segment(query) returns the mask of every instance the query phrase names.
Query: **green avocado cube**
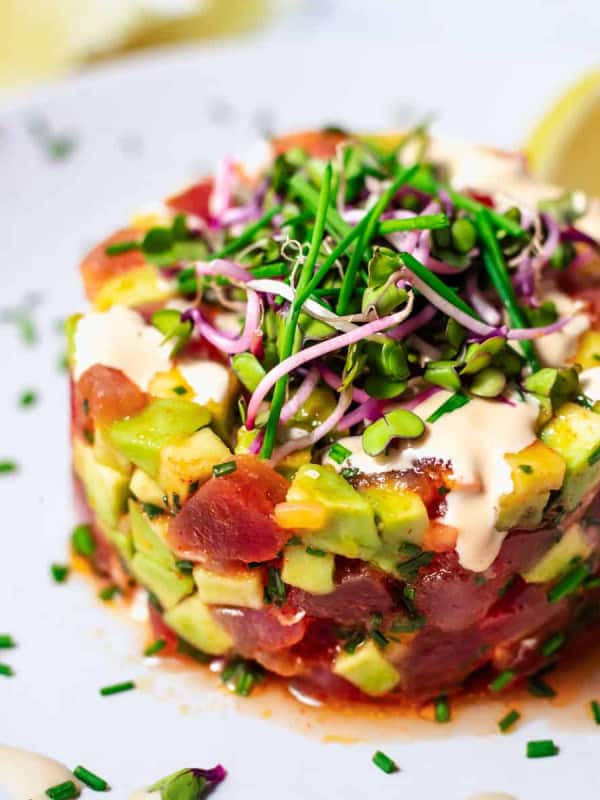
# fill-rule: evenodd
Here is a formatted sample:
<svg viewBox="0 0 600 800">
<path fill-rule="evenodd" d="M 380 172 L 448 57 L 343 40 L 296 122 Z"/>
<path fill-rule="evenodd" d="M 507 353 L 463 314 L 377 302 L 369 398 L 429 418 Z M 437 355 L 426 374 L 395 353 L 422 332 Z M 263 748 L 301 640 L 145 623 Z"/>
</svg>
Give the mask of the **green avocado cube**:
<svg viewBox="0 0 600 800">
<path fill-rule="evenodd" d="M 232 648 L 234 643 L 229 633 L 216 622 L 209 609 L 197 593 L 186 598 L 167 611 L 164 617 L 166 624 L 176 632 L 180 637 L 199 650 L 211 655 L 223 655 Z"/>
<path fill-rule="evenodd" d="M 314 555 L 303 546 L 292 545 L 286 548 L 283 555 L 283 564 L 281 574 L 283 582 L 314 594 L 328 594 L 334 590 L 334 579 L 335 559 L 333 554 L 321 551 L 318 555 Z"/>
<path fill-rule="evenodd" d="M 130 499 L 129 504 L 129 515 L 134 547 L 136 551 L 168 568 L 175 568 L 175 556 L 166 542 L 166 536 L 168 521 L 166 517 L 160 517 L 150 520 L 140 504 Z"/>
<path fill-rule="evenodd" d="M 419 495 L 412 491 L 400 488 L 394 485 L 377 485 L 358 490 L 366 497 L 372 507 L 383 544 L 394 547 L 406 541 L 421 546 L 425 532 L 429 524 L 428 514 L 425 505 Z"/>
<path fill-rule="evenodd" d="M 201 566 L 196 566 L 193 571 L 193 575 L 198 591 L 198 595 L 204 603 L 209 604 L 260 609 L 264 603 L 264 588 L 259 571 L 241 572 L 237 574 L 221 574 L 210 571 Z"/>
<path fill-rule="evenodd" d="M 567 511 L 573 510 L 590 489 L 600 482 L 600 414 L 577 404 L 569 402 L 563 404 L 552 419 L 546 424 L 541 433 L 542 441 L 562 456 L 566 463 L 566 472 L 561 494 L 563 508 Z"/>
<path fill-rule="evenodd" d="M 158 477 L 161 449 L 176 437 L 187 436 L 209 424 L 211 417 L 210 412 L 204 407 L 180 398 L 154 399 L 140 414 L 113 422 L 108 429 L 108 440 L 115 448 L 137 466 L 144 470 L 154 479 Z"/>
<path fill-rule="evenodd" d="M 96 461 L 92 447 L 77 439 L 74 443 L 74 464 L 76 473 L 82 481 L 89 504 L 97 516 L 101 524 L 108 529 L 116 528 L 120 517 L 125 510 L 128 492 L 128 476 L 123 473 Z"/>
<path fill-rule="evenodd" d="M 139 468 L 135 468 L 130 483 L 130 492 L 136 499 L 142 503 L 147 503 L 167 510 L 165 503 L 165 494 L 161 487 L 146 473 Z"/>
<path fill-rule="evenodd" d="M 334 661 L 333 672 L 337 675 L 347 680 L 366 694 L 375 697 L 385 695 L 397 685 L 400 679 L 400 675 L 393 665 L 386 659 L 374 641 L 369 640 L 352 653 L 341 652 Z"/>
<path fill-rule="evenodd" d="M 302 532 L 304 542 L 312 547 L 351 558 L 369 559 L 381 546 L 375 523 L 373 512 L 367 500 L 362 496 L 342 477 L 332 467 L 312 464 L 307 464 L 300 467 L 293 479 L 286 499 L 291 502 L 311 501 L 319 504 L 326 510 L 326 520 L 322 529 Z"/>
<path fill-rule="evenodd" d="M 131 569 L 137 581 L 156 596 L 163 607 L 168 610 L 174 607 L 183 598 L 191 594 L 194 589 L 194 583 L 192 577 L 174 569 L 170 569 L 159 562 L 142 553 L 136 553 L 131 560 Z"/>
<path fill-rule="evenodd" d="M 554 580 L 569 569 L 572 565 L 573 560 L 578 558 L 585 559 L 590 555 L 592 549 L 579 524 L 573 524 L 564 533 L 558 542 L 552 546 L 532 568 L 521 574 L 525 581 L 529 583 L 543 583 Z"/>
</svg>

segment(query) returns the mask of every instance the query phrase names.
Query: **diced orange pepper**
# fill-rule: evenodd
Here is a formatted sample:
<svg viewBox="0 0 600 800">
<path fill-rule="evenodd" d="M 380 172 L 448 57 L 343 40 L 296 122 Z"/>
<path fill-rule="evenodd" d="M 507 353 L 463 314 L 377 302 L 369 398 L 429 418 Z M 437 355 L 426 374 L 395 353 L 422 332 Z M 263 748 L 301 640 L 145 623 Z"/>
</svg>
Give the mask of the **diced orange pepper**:
<svg viewBox="0 0 600 800">
<path fill-rule="evenodd" d="M 295 502 L 283 502 L 275 506 L 274 513 L 275 522 L 282 528 L 287 529 L 295 529 L 316 530 L 324 527 L 327 519 L 327 512 L 324 506 L 316 502 L 302 501 Z"/>
</svg>

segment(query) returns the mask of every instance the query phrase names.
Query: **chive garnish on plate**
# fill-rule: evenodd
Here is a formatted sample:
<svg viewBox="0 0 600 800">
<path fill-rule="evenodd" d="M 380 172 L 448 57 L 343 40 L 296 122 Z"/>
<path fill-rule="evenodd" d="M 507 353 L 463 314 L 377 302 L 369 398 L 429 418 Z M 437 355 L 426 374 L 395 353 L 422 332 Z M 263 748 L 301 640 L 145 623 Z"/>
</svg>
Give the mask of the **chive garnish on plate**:
<svg viewBox="0 0 600 800">
<path fill-rule="evenodd" d="M 377 751 L 372 758 L 372 763 L 376 766 L 383 772 L 386 774 L 392 774 L 399 771 L 397 764 L 386 754 L 382 751 Z"/>
<path fill-rule="evenodd" d="M 109 696 L 120 693 L 132 690 L 136 688 L 135 684 L 132 680 L 119 683 L 102 687 L 99 691 L 102 696 Z"/>
</svg>

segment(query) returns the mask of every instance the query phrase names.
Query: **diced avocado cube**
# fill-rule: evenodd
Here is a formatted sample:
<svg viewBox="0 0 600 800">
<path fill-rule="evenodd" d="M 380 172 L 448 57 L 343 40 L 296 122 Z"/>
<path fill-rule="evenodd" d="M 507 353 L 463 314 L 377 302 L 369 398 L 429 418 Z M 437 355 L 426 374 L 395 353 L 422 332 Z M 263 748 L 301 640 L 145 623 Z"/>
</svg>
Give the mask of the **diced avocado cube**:
<svg viewBox="0 0 600 800">
<path fill-rule="evenodd" d="M 152 303 L 163 302 L 174 295 L 174 290 L 169 283 L 162 279 L 159 270 L 156 266 L 148 264 L 122 273 L 110 279 L 104 283 L 94 298 L 94 305 L 97 311 L 105 311 L 115 305 L 137 307 Z"/>
<path fill-rule="evenodd" d="M 194 589 L 194 583 L 192 577 L 174 569 L 170 569 L 157 561 L 141 553 L 136 553 L 131 561 L 131 569 L 138 582 L 154 594 L 165 609 L 171 609 L 183 598 L 191 594 Z"/>
<path fill-rule="evenodd" d="M 301 532 L 305 543 L 310 546 L 347 557 L 368 560 L 381 546 L 375 523 L 372 509 L 366 499 L 355 490 L 331 467 L 312 464 L 301 466 L 294 477 L 286 499 L 291 502 L 314 501 L 323 506 L 327 513 L 325 524 L 322 529 Z"/>
<path fill-rule="evenodd" d="M 590 554 L 592 549 L 579 524 L 572 524 L 557 543 L 552 546 L 532 568 L 522 574 L 523 579 L 529 583 L 541 583 L 554 580 L 569 569 L 574 558 L 586 559 Z"/>
<path fill-rule="evenodd" d="M 334 579 L 335 559 L 332 553 L 326 553 L 314 555 L 307 551 L 304 546 L 291 545 L 286 548 L 283 555 L 283 564 L 281 575 L 283 582 L 314 594 L 328 594 L 334 590 Z"/>
<path fill-rule="evenodd" d="M 108 441 L 138 467 L 144 470 L 153 478 L 157 479 L 160 465 L 160 450 L 177 437 L 187 436 L 210 423 L 210 414 L 207 409 L 194 403 L 178 398 L 152 400 L 140 414 L 114 422 L 108 429 Z"/>
<path fill-rule="evenodd" d="M 378 529 L 384 545 L 394 546 L 406 541 L 421 546 L 425 532 L 429 524 L 428 514 L 424 503 L 417 493 L 391 485 L 387 486 L 369 486 L 359 490 L 366 498 L 373 509 Z"/>
<path fill-rule="evenodd" d="M 564 458 L 541 441 L 537 440 L 518 453 L 505 455 L 505 459 L 510 466 L 513 488 L 511 492 L 501 496 L 499 503 L 499 512 L 496 527 L 500 530 L 507 530 L 517 526 L 523 528 L 535 528 L 541 524 L 544 510 L 550 497 L 550 492 L 560 489 L 563 483 L 566 467 Z"/>
<path fill-rule="evenodd" d="M 393 665 L 388 662 L 374 641 L 369 640 L 352 653 L 341 652 L 336 658 L 333 667 L 333 672 L 347 680 L 366 694 L 375 697 L 384 695 L 393 689 L 398 683 L 400 679 L 400 675 Z"/>
<path fill-rule="evenodd" d="M 129 504 L 129 515 L 134 546 L 136 551 L 167 567 L 175 568 L 175 556 L 166 543 L 166 536 L 168 524 L 167 518 L 160 517 L 150 520 L 143 510 L 140 504 L 130 499 Z"/>
<path fill-rule="evenodd" d="M 198 482 L 202 483 L 210 477 L 214 465 L 231 459 L 231 452 L 221 439 L 209 428 L 203 428 L 189 436 L 177 438 L 163 448 L 160 452 L 158 482 L 168 495 L 175 493 L 184 499 L 188 496 L 189 488 L 192 483 Z"/>
<path fill-rule="evenodd" d="M 72 369 L 74 365 L 75 343 L 75 335 L 78 323 L 82 316 L 81 312 L 70 316 L 65 321 L 64 326 L 64 330 L 67 346 L 67 361 L 70 369 Z"/>
<path fill-rule="evenodd" d="M 128 459 L 112 446 L 108 440 L 105 430 L 99 426 L 95 426 L 94 433 L 93 451 L 96 461 L 128 476 L 131 474 L 132 466 Z"/>
<path fill-rule="evenodd" d="M 581 365 L 583 369 L 588 369 L 600 366 L 600 331 L 588 330 L 579 338 L 575 358 L 575 362 Z"/>
<path fill-rule="evenodd" d="M 108 539 L 116 548 L 121 557 L 126 564 L 130 565 L 132 559 L 134 555 L 133 539 L 130 532 L 125 532 L 119 529 L 102 529 Z"/>
<path fill-rule="evenodd" d="M 582 406 L 569 402 L 561 406 L 554 417 L 546 424 L 541 433 L 542 441 L 563 457 L 566 463 L 566 473 L 561 494 L 563 508 L 567 511 L 573 510 L 584 496 L 600 479 L 600 415 Z"/>
<path fill-rule="evenodd" d="M 258 609 L 262 607 L 264 602 L 264 588 L 258 571 L 253 571 L 226 575 L 212 572 L 201 566 L 196 566 L 193 571 L 193 575 L 198 591 L 198 595 L 204 603 L 208 604 L 244 607 Z"/>
<path fill-rule="evenodd" d="M 124 512 L 128 493 L 128 476 L 109 467 L 98 463 L 95 459 L 92 447 L 77 439 L 74 442 L 74 468 L 84 486 L 88 502 L 104 527 L 111 528 L 116 528 L 122 513 Z"/>
<path fill-rule="evenodd" d="M 165 493 L 159 485 L 145 472 L 139 468 L 135 468 L 130 483 L 130 490 L 134 497 L 142 503 L 147 503 L 162 508 L 166 509 L 165 500 Z"/>
<path fill-rule="evenodd" d="M 170 399 L 178 396 L 185 399 L 191 400 L 193 395 L 193 391 L 178 369 L 175 367 L 167 371 L 157 373 L 153 376 L 148 385 L 148 391 L 153 397 L 165 399 Z"/>
<path fill-rule="evenodd" d="M 201 599 L 197 593 L 183 600 L 165 613 L 164 618 L 167 625 L 186 641 L 201 651 L 213 655 L 222 655 L 232 648 L 234 643 L 229 633 L 216 622 L 211 613 L 209 608 Z"/>
</svg>

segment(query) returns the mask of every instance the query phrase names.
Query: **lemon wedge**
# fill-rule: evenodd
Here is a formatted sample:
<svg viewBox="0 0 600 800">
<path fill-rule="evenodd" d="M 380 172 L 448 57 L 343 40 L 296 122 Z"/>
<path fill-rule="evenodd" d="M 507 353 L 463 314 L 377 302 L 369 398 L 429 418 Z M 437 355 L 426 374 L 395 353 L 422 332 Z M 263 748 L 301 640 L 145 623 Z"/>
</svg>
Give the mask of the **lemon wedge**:
<svg viewBox="0 0 600 800">
<path fill-rule="evenodd" d="M 600 69 L 585 75 L 562 94 L 533 130 L 526 143 L 525 150 L 533 174 L 541 180 L 570 189 L 580 189 L 593 196 L 600 196 Z"/>
</svg>

